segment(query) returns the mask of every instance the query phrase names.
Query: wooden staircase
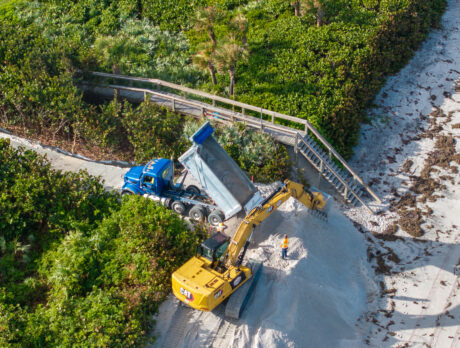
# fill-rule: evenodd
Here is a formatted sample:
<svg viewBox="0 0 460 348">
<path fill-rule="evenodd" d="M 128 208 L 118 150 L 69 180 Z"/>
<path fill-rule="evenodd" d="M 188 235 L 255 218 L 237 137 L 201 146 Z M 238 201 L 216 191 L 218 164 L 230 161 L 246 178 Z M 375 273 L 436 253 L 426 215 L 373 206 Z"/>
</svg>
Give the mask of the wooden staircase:
<svg viewBox="0 0 460 348">
<path fill-rule="evenodd" d="M 352 174 L 345 169 L 339 167 L 319 145 L 308 135 L 305 135 L 299 139 L 297 144 L 298 150 L 318 171 L 322 176 L 325 179 L 341 194 L 346 202 L 356 205 L 360 204 L 360 198 L 362 199 L 368 196 L 365 189 L 355 178 Z"/>
</svg>

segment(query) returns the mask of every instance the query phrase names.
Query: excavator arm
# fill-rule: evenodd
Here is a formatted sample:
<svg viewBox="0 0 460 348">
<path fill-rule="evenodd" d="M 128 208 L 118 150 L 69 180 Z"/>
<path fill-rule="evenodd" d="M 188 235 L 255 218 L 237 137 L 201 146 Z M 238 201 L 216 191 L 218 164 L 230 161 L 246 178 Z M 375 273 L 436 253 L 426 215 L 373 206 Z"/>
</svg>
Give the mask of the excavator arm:
<svg viewBox="0 0 460 348">
<path fill-rule="evenodd" d="M 287 180 L 286 179 L 282 186 L 280 187 L 262 202 L 260 206 L 253 209 L 240 224 L 234 236 L 231 240 L 224 257 L 224 263 L 227 268 L 231 266 L 237 266 L 241 263 L 255 227 L 271 215 L 272 212 L 276 210 L 287 200 L 292 197 L 301 202 L 306 207 L 312 210 L 323 211 L 328 201 L 321 192 L 313 192 L 307 189 L 304 189 L 303 185 Z M 243 250 L 243 254 L 239 253 Z"/>
<path fill-rule="evenodd" d="M 251 259 L 246 266 L 241 265 L 250 242 L 254 228 L 267 218 L 287 200 L 292 197 L 298 200 L 305 206 L 313 211 L 325 212 L 328 197 L 320 192 L 304 189 L 303 185 L 286 180 L 280 187 L 255 208 L 251 210 L 240 224 L 233 238 L 231 238 L 227 247 L 228 239 L 225 235 L 218 233 L 202 243 L 202 248 L 212 252 L 193 257 L 172 274 L 172 284 L 173 292 L 178 299 L 194 308 L 205 311 L 212 310 L 231 295 L 226 307 L 226 315 L 233 318 L 238 318 L 247 301 L 249 295 L 255 285 L 260 274 L 261 262 Z M 227 249 L 221 254 L 217 252 L 222 245 Z M 233 293 L 241 288 L 238 292 Z"/>
</svg>

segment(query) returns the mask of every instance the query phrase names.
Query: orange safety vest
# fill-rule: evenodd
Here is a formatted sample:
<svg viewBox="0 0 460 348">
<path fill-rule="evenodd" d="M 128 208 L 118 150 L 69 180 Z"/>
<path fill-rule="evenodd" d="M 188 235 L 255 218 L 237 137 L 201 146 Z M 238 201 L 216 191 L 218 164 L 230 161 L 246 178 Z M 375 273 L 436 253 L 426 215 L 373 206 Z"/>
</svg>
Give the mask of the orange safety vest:
<svg viewBox="0 0 460 348">
<path fill-rule="evenodd" d="M 280 246 L 281 246 L 282 249 L 284 249 L 288 248 L 288 241 L 287 237 L 285 238 L 284 239 Z"/>
</svg>

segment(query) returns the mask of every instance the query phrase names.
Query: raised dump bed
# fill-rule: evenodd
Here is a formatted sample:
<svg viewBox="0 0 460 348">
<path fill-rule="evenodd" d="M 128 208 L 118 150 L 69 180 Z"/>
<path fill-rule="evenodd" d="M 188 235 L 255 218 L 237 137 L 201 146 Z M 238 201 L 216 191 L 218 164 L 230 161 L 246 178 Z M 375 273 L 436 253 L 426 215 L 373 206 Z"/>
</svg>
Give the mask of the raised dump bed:
<svg viewBox="0 0 460 348">
<path fill-rule="evenodd" d="M 250 180 L 234 161 L 217 142 L 211 134 L 215 131 L 207 121 L 190 139 L 193 143 L 192 147 L 178 159 L 200 184 L 202 188 L 212 199 L 225 215 L 225 219 L 232 217 L 243 209 L 248 213 L 263 200 L 260 193 Z"/>
</svg>

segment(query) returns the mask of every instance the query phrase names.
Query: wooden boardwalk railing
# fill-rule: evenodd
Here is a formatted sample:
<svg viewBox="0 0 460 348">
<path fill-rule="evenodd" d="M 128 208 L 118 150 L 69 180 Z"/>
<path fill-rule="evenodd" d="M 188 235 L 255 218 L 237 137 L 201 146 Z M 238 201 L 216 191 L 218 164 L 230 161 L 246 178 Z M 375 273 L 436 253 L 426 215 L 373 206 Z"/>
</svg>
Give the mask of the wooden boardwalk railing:
<svg viewBox="0 0 460 348">
<path fill-rule="evenodd" d="M 174 111 L 201 117 L 206 117 L 225 122 L 243 122 L 248 126 L 259 129 L 272 135 L 280 141 L 293 147 L 297 155 L 299 146 L 308 147 L 311 152 L 318 153 L 318 149 L 313 148 L 304 138 L 309 136 L 309 133 L 315 136 L 328 153 L 328 158 L 318 155 L 320 162 L 320 168 L 328 168 L 328 174 L 333 173 L 345 188 L 345 197 L 352 195 L 372 212 L 369 207 L 347 181 L 336 172 L 332 165 L 333 156 L 348 171 L 354 182 L 358 182 L 377 202 L 381 203 L 380 199 L 318 131 L 306 120 L 225 98 L 158 79 L 143 78 L 97 72 L 91 72 L 92 75 L 106 79 L 125 80 L 131 83 L 136 82 L 147 83 L 166 88 L 174 93 L 128 86 L 108 83 L 96 84 L 98 87 L 124 91 L 128 93 L 142 93 L 145 99 L 167 107 Z M 279 124 L 279 120 L 289 121 L 294 123 L 302 129 L 293 128 Z M 258 113 L 259 117 L 252 116 L 247 113 L 248 110 Z M 202 100 L 189 99 L 193 96 Z M 203 102 L 202 99 L 211 101 L 209 103 Z M 241 109 L 240 113 L 234 109 Z"/>
</svg>

